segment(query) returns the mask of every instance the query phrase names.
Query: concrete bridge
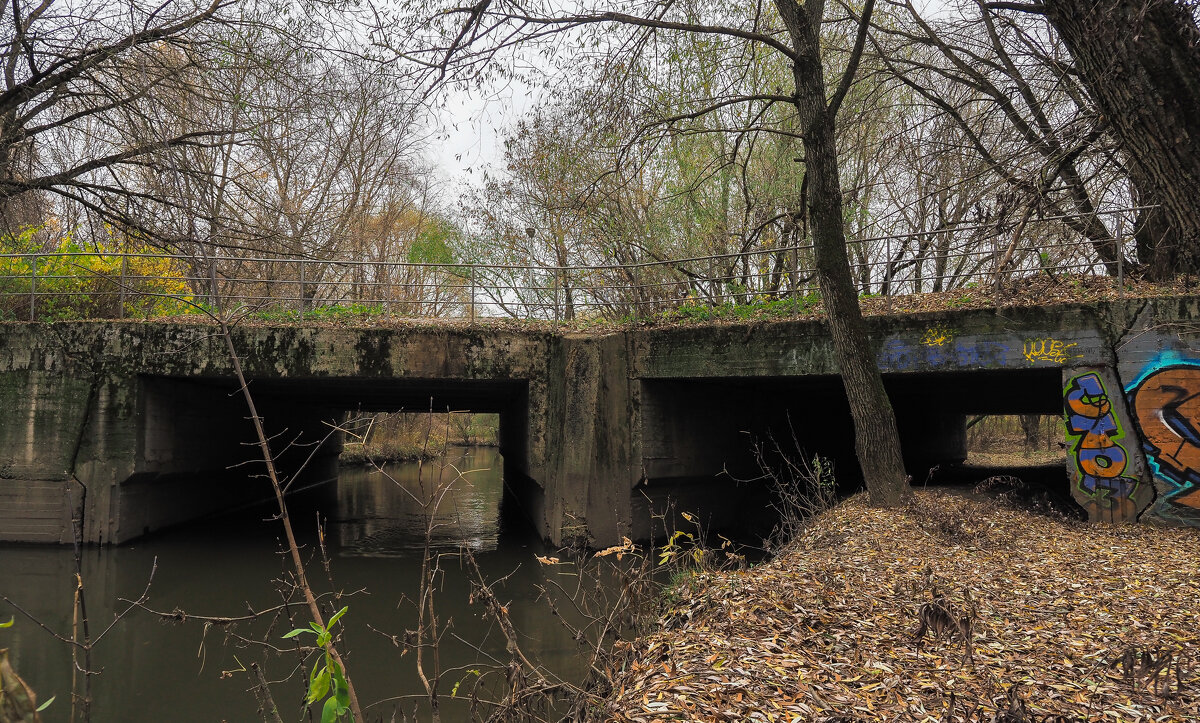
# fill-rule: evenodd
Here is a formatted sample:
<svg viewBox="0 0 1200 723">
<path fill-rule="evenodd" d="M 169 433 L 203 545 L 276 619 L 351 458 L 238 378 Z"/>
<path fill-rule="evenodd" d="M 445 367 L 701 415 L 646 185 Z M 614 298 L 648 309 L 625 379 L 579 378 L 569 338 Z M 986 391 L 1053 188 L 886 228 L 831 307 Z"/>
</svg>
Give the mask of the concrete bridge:
<svg viewBox="0 0 1200 723">
<path fill-rule="evenodd" d="M 833 457 L 847 474 L 853 473 L 853 432 L 828 334 L 821 321 L 775 321 L 740 324 L 562 333 L 513 327 L 413 325 L 387 329 L 245 326 L 234 329 L 235 341 L 265 419 L 279 440 L 328 438 L 323 446 L 292 450 L 293 458 L 313 454 L 318 469 L 333 464 L 341 442 L 325 423 L 345 411 L 456 409 L 498 413 L 512 499 L 554 543 L 582 537 L 599 546 L 646 534 L 651 505 L 670 496 L 682 507 L 716 518 L 737 514 L 745 492 L 721 471 L 743 478 L 754 475 L 747 435 L 793 428 L 804 449 Z M 921 480 L 930 464 L 960 461 L 965 456 L 965 417 L 974 414 L 1063 414 L 1070 492 L 1095 520 L 1154 520 L 1200 525 L 1200 296 L 1034 308 L 1010 308 L 871 318 L 868 324 L 902 430 L 909 472 Z M 115 322 L 3 323 L 0 340 L 0 541 L 65 542 L 72 538 L 72 519 L 82 517 L 87 542 L 116 543 L 226 507 L 264 489 L 234 465 L 252 457 L 251 433 L 223 343 L 210 325 Z"/>
</svg>

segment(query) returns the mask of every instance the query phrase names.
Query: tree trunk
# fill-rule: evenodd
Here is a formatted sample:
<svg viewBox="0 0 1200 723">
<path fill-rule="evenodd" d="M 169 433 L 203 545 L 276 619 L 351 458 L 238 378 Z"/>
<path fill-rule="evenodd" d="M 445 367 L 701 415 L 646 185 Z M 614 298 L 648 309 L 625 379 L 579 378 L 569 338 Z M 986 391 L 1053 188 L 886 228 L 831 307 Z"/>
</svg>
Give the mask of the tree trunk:
<svg viewBox="0 0 1200 723">
<path fill-rule="evenodd" d="M 1023 438 L 1023 450 L 1026 455 L 1037 450 L 1040 433 L 1040 426 L 1041 420 L 1039 415 L 1033 414 L 1023 414 L 1019 416 L 1019 422 L 1022 430 Z"/>
<path fill-rule="evenodd" d="M 795 0 L 775 0 L 798 57 L 792 66 L 796 87 L 795 102 L 801 121 L 804 140 L 808 205 L 817 274 L 838 363 L 854 423 L 856 452 L 873 506 L 896 506 L 907 497 L 908 487 L 895 419 L 867 333 L 850 270 L 845 234 L 835 135 L 835 113 L 827 108 L 819 35 L 823 3 L 811 2 L 801 5 Z"/>
<path fill-rule="evenodd" d="M 1137 230 L 1139 263 L 1150 277 L 1162 279 L 1177 273 L 1200 272 L 1200 155 L 1195 151 L 1200 136 L 1200 32 L 1189 8 L 1175 0 L 1048 0 L 1040 6 L 1072 55 L 1081 78 L 1119 139 L 1139 204 L 1160 204 L 1159 214 L 1145 214 Z"/>
</svg>

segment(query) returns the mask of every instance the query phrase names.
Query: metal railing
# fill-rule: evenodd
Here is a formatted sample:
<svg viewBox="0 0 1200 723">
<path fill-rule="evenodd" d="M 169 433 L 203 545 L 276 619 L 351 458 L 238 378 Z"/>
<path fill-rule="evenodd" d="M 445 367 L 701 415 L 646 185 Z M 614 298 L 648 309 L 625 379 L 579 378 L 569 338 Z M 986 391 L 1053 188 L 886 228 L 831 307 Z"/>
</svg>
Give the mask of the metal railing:
<svg viewBox="0 0 1200 723">
<path fill-rule="evenodd" d="M 546 264 L 424 263 L 284 257 L 260 252 L 203 256 L 170 253 L 49 252 L 0 254 L 0 318 L 29 320 L 174 316 L 217 309 L 289 317 L 332 315 L 344 312 L 430 318 L 514 317 L 558 322 L 578 318 L 640 318 L 685 306 L 704 307 L 790 300 L 797 308 L 820 301 L 811 243 L 674 259 L 654 259 L 622 264 L 550 265 Z M 1115 217 L 1116 235 L 1086 239 L 1066 228 L 1098 217 L 1061 216 L 1027 220 L 1010 229 L 981 224 L 854 240 L 848 244 L 852 276 L 860 293 L 890 297 L 972 287 L 994 289 L 998 295 L 1005 285 L 1038 275 L 1116 276 L 1120 287 L 1132 241 L 1122 236 L 1127 216 L 1146 208 L 1124 208 L 1102 214 Z"/>
</svg>

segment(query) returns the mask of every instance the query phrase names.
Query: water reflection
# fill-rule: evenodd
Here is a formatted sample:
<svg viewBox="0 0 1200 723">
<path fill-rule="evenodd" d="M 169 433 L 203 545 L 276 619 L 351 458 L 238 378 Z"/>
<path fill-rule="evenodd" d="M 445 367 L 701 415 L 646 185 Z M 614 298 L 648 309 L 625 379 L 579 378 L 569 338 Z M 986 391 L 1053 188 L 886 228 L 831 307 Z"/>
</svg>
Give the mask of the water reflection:
<svg viewBox="0 0 1200 723">
<path fill-rule="evenodd" d="M 450 488 L 433 514 L 433 545 L 440 547 L 465 545 L 474 552 L 494 551 L 498 546 L 499 508 L 503 491 L 503 480 L 498 457 L 492 449 L 471 448 L 434 463 L 393 465 L 381 470 L 370 467 L 343 469 L 337 483 L 337 534 L 343 554 L 378 557 L 400 555 L 415 549 L 423 549 L 426 507 L 445 485 Z"/>
<path fill-rule="evenodd" d="M 390 467 L 387 475 L 364 469 L 344 470 L 336 482 L 298 496 L 292 507 L 293 519 L 306 544 L 311 578 L 326 590 L 359 591 L 348 598 L 344 648 L 362 701 L 387 701 L 371 707 L 371 719 L 390 719 L 395 699 L 402 699 L 408 714 L 420 689 L 411 654 L 406 655 L 377 630 L 400 636 L 417 625 L 411 600 L 416 594 L 424 526 L 418 501 L 423 484 L 435 485 L 440 464 L 425 465 L 419 478 L 415 464 Z M 255 720 L 256 706 L 243 665 L 258 661 L 272 681 L 285 678 L 301 665 L 296 655 L 268 653 L 255 639 L 284 645 L 280 637 L 290 625 L 308 622 L 300 605 L 292 622 L 282 618 L 211 626 L 192 619 L 170 623 L 136 610 L 118 622 L 96 648 L 92 665 L 103 672 L 93 678 L 94 721 Z M 192 615 L 241 616 L 281 604 L 275 581 L 286 575 L 275 523 L 268 520 L 269 510 L 257 509 L 191 524 L 123 547 L 85 550 L 83 564 L 93 636 L 127 606 L 118 599 L 139 596 L 156 559 L 157 569 L 148 605 L 159 611 L 183 610 Z M 444 667 L 478 667 L 492 657 L 504 659 L 504 643 L 479 609 L 468 604 L 471 585 L 452 550 L 461 534 L 490 579 L 512 575 L 498 592 L 507 602 L 529 652 L 564 677 L 582 678 L 584 659 L 566 631 L 550 621 L 543 603 L 535 600 L 544 573 L 532 555 L 547 553 L 532 539 L 499 529 L 499 504 L 503 492 L 502 459 L 493 449 L 460 450 L 447 460 L 459 470 L 482 469 L 457 482 L 437 516 L 436 541 L 446 552 L 438 595 L 439 614 L 454 625 L 440 654 Z M 0 545 L 0 592 L 55 630 L 71 634 L 73 555 L 68 548 Z M 0 647 L 10 647 L 16 668 L 42 699 L 59 697 L 43 720 L 68 720 L 71 684 L 70 648 L 19 616 L 15 627 L 0 631 Z M 297 679 L 274 688 L 285 721 L 298 718 L 303 684 Z M 317 518 L 325 519 L 334 583 L 326 582 L 315 542 Z M 467 673 L 448 673 L 442 683 L 443 696 Z M 443 700 L 444 720 L 456 720 L 454 700 Z M 0 622 L 13 611 L 0 603 Z"/>
</svg>

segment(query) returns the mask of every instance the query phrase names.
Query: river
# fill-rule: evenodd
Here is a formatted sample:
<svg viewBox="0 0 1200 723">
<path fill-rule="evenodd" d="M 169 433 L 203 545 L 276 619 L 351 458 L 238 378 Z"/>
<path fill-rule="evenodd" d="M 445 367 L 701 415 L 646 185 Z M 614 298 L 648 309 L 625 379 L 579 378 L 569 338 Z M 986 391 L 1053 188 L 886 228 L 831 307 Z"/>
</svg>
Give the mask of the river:
<svg viewBox="0 0 1200 723">
<path fill-rule="evenodd" d="M 291 504 L 292 519 L 307 546 L 309 576 L 319 589 L 349 592 L 342 649 L 361 700 L 371 719 L 390 719 L 398 698 L 409 716 L 422 688 L 415 670 L 415 654 L 401 651 L 384 633 L 401 637 L 416 626 L 415 606 L 426 520 L 415 498 L 454 468 L 470 472 L 456 482 L 437 514 L 434 544 L 444 554 L 436 603 L 439 617 L 452 625 L 440 651 L 443 669 L 463 668 L 444 676 L 440 688 L 445 699 L 459 680 L 465 693 L 488 655 L 505 660 L 503 641 L 477 605 L 468 604 L 471 585 L 456 553 L 461 544 L 472 550 L 489 580 L 510 576 L 498 590 L 523 638 L 523 647 L 550 669 L 567 678 L 580 679 L 586 662 L 568 633 L 550 617 L 536 587 L 553 568 L 543 568 L 533 556 L 547 553 L 531 533 L 500 524 L 503 492 L 503 461 L 494 448 L 453 448 L 444 462 L 426 463 L 420 476 L 416 464 L 389 465 L 386 474 L 364 468 L 342 468 L 337 479 L 298 495 Z M 259 661 L 271 681 L 287 678 L 299 663 L 297 653 L 274 654 L 234 636 L 287 648 L 285 620 L 268 631 L 264 620 L 222 628 L 191 619 L 169 623 L 136 608 L 123 617 L 96 643 L 92 655 L 93 721 L 256 721 L 256 704 L 243 665 Z M 279 546 L 280 528 L 264 507 L 245 509 L 171 529 L 124 546 L 84 549 L 82 567 L 92 637 L 96 637 L 126 605 L 118 599 L 137 599 L 157 564 L 146 605 L 157 611 L 184 610 L 189 616 L 239 616 L 281 604 L 277 580 L 286 572 Z M 69 547 L 0 545 L 0 592 L 63 637 L 71 635 L 74 553 Z M 15 626 L 0 631 L 0 648 L 8 647 L 16 669 L 42 700 L 57 696 L 42 720 L 67 721 L 71 710 L 71 647 L 0 601 L 0 623 L 15 613 Z M 272 687 L 284 720 L 299 719 L 305 670 Z M 333 582 L 332 587 L 315 544 L 318 515 L 323 520 Z M 444 720 L 458 720 L 453 700 L 444 709 Z M 307 611 L 295 607 L 296 623 L 307 623 Z"/>
</svg>

